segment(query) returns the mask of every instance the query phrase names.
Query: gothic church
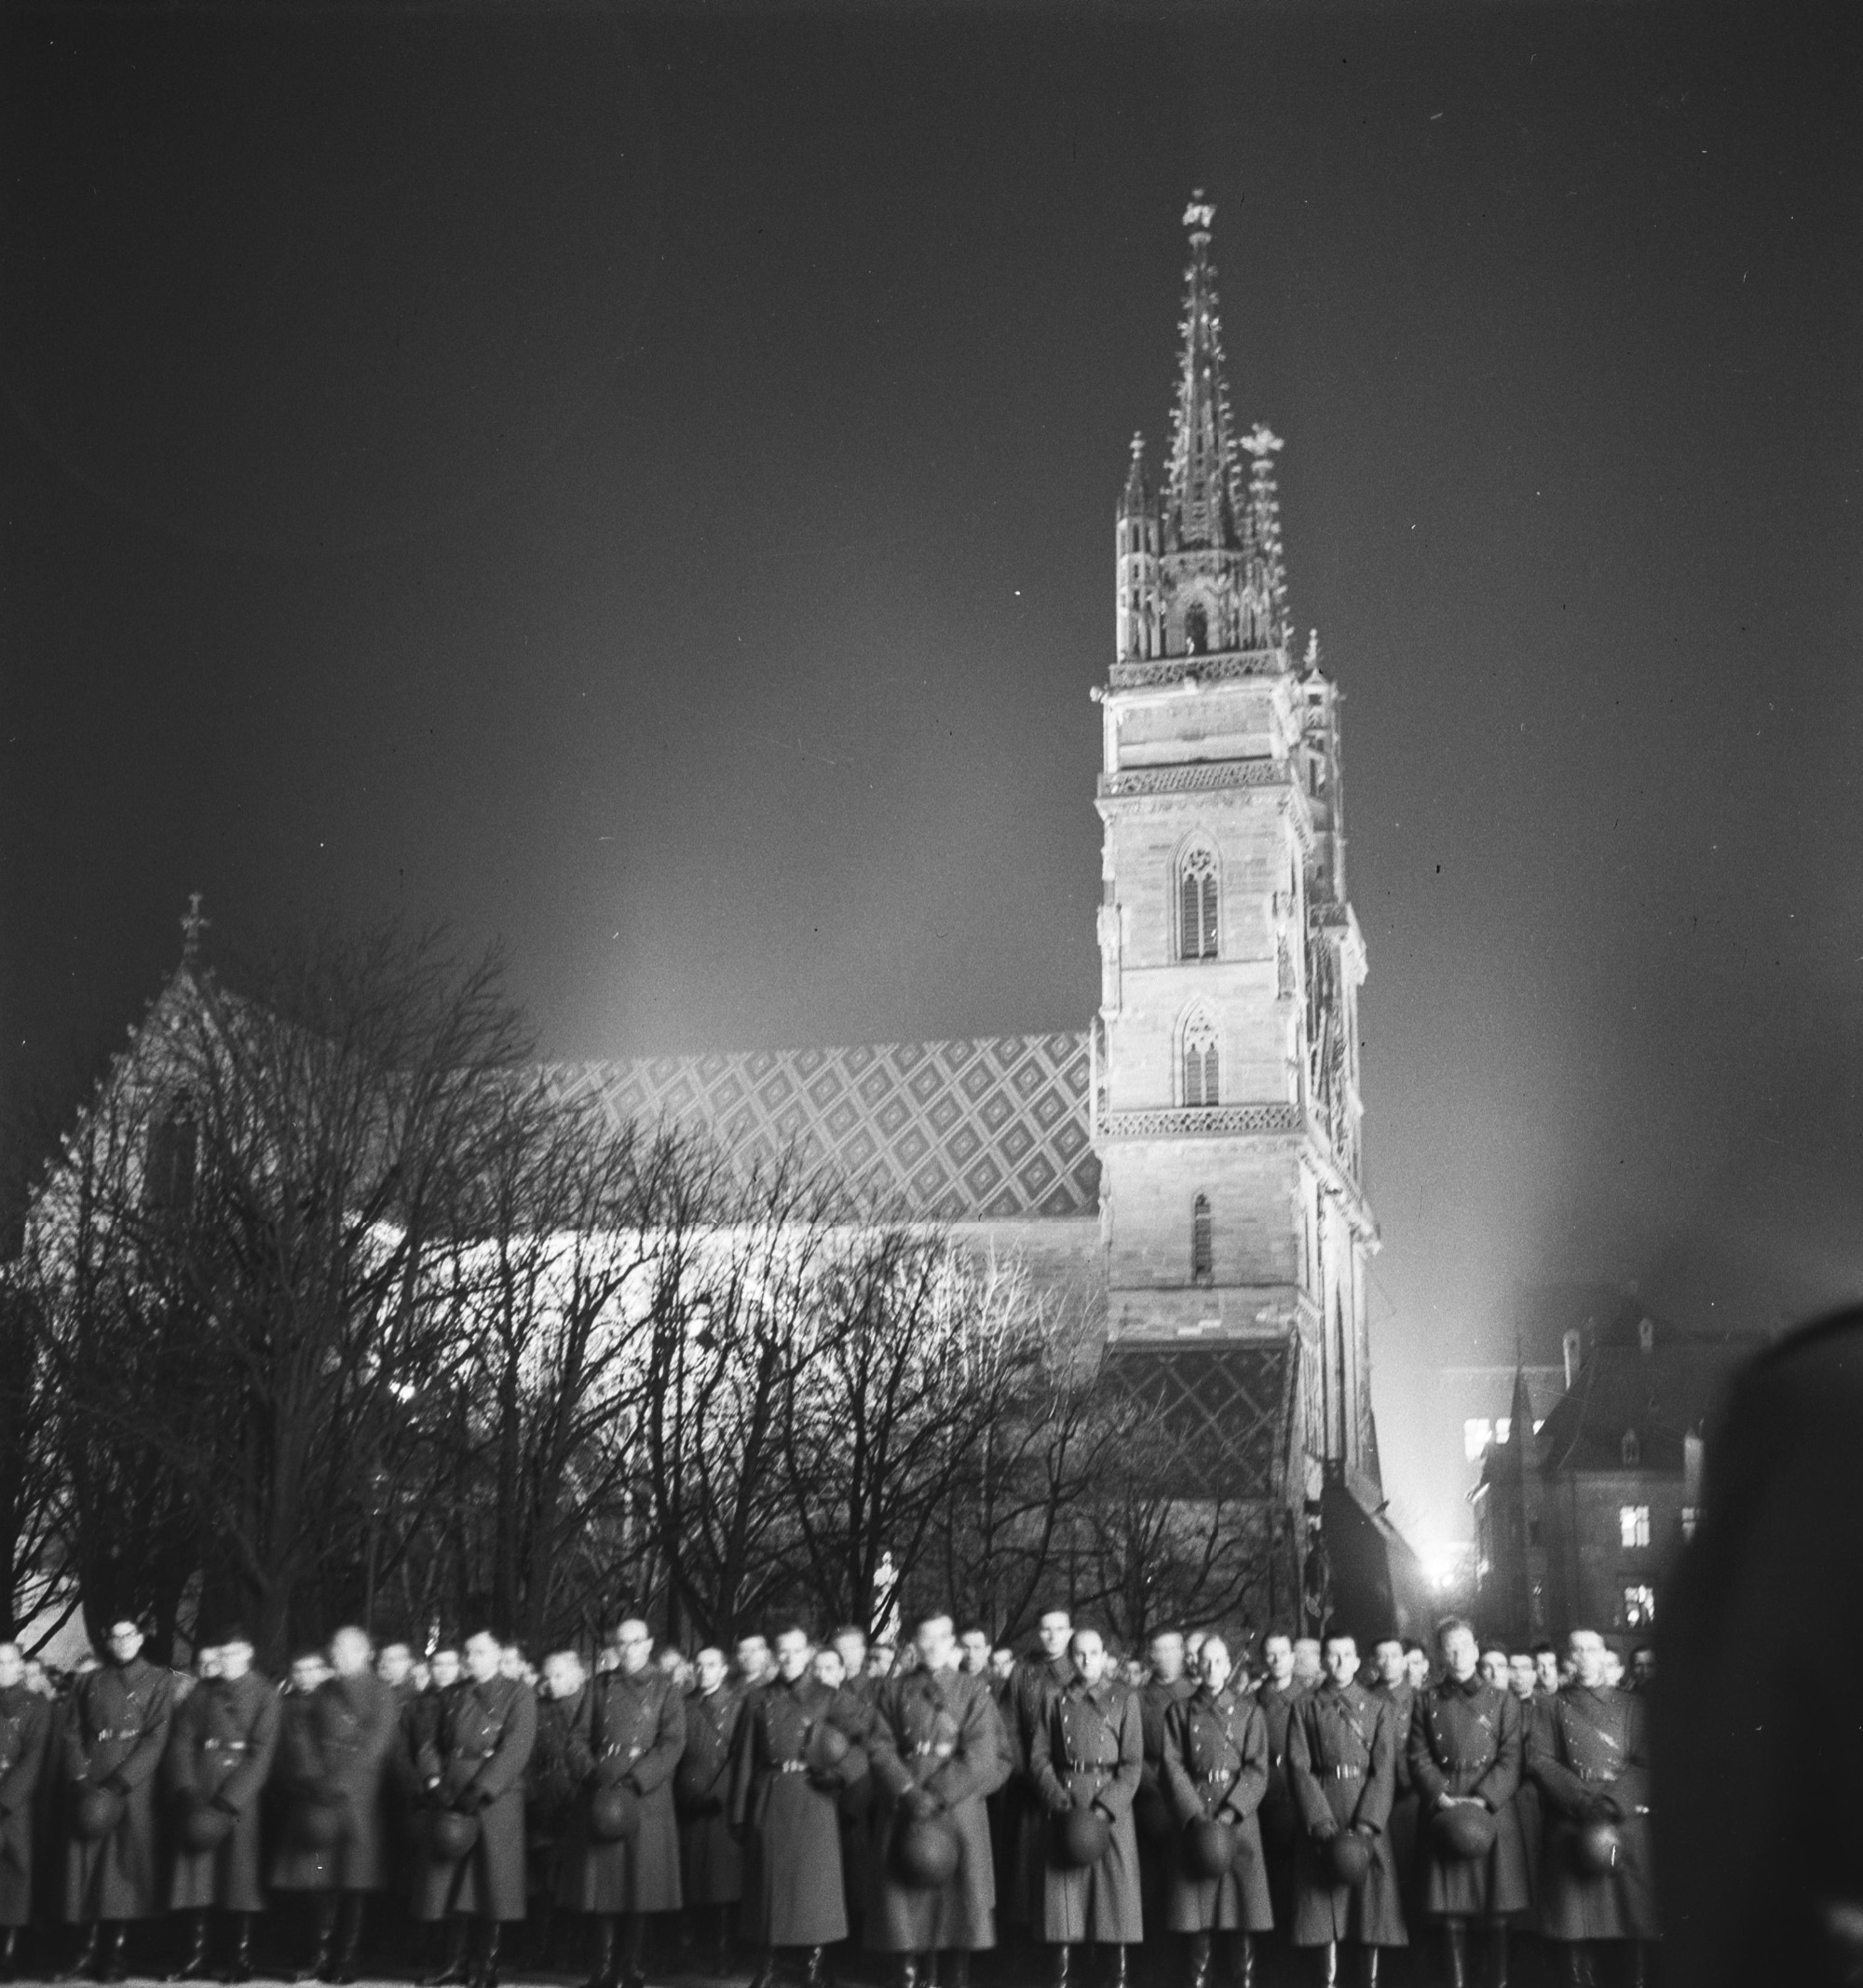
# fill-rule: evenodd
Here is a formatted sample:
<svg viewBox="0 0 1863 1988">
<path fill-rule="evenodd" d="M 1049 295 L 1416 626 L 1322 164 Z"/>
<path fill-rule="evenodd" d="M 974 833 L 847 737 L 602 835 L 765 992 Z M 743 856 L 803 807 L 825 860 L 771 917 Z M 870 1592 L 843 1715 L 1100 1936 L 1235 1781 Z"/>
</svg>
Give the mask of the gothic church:
<svg viewBox="0 0 1863 1988">
<path fill-rule="evenodd" d="M 1346 888 L 1338 689 L 1290 625 L 1273 465 L 1282 442 L 1261 425 L 1241 433 L 1228 397 L 1210 243 L 1214 210 L 1198 195 L 1188 209 L 1189 261 L 1171 443 L 1156 487 L 1136 437 L 1115 521 L 1115 650 L 1108 680 L 1093 691 L 1104 722 L 1096 801 L 1103 826 L 1100 1003 L 1089 1028 L 1050 1035 L 656 1058 L 564 1068 L 564 1088 L 596 1095 L 617 1120 L 675 1119 L 753 1158 L 788 1151 L 889 1194 L 914 1215 L 946 1225 L 959 1245 L 1020 1253 L 1042 1278 L 1085 1283 L 1105 1296 L 1106 1352 L 1170 1431 L 1183 1496 L 1244 1495 L 1261 1503 L 1310 1600 L 1362 1632 L 1416 1614 L 1414 1562 L 1385 1521 L 1370 1396 L 1367 1270 L 1378 1235 L 1363 1186 L 1356 1005 L 1367 962 Z"/>
</svg>

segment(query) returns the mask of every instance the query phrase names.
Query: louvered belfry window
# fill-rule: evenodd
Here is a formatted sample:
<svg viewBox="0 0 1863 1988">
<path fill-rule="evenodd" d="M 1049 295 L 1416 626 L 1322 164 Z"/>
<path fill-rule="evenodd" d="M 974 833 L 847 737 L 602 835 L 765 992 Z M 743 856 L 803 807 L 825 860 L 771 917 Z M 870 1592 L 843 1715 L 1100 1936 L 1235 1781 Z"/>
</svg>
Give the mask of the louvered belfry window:
<svg viewBox="0 0 1863 1988">
<path fill-rule="evenodd" d="M 1213 1107 L 1218 1103 L 1218 1050 L 1214 1022 L 1201 1010 L 1186 1025 L 1183 1040 L 1183 1103 L 1190 1108 Z"/>
<path fill-rule="evenodd" d="M 1200 1194 L 1194 1198 L 1192 1213 L 1191 1246 L 1191 1266 L 1193 1282 L 1207 1286 L 1213 1279 L 1213 1227 L 1210 1205 L 1206 1196 Z"/>
<path fill-rule="evenodd" d="M 1217 948 L 1217 878 L 1214 853 L 1206 848 L 1196 848 L 1185 853 L 1179 867 L 1179 931 L 1180 957 L 1187 960 L 1215 959 Z"/>
</svg>

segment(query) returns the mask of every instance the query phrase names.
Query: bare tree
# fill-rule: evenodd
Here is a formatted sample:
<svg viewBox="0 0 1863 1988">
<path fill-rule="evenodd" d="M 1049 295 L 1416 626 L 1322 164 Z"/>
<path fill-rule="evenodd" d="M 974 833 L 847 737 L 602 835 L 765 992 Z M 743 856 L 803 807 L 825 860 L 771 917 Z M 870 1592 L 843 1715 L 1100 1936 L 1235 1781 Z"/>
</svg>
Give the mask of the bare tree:
<svg viewBox="0 0 1863 1988">
<path fill-rule="evenodd" d="M 78 1333 L 68 1356 L 75 1408 L 108 1444 L 148 1451 L 184 1488 L 198 1525 L 209 1590 L 241 1604 L 266 1652 L 280 1654 L 301 1598 L 323 1598 L 358 1565 L 372 1497 L 364 1459 L 393 1475 L 418 1432 L 405 1403 L 459 1359 L 431 1261 L 451 1241 L 471 1184 L 486 1177 L 508 1125 L 496 1102 L 527 1046 L 494 957 L 462 963 L 439 938 L 387 927 L 354 939 L 322 938 L 248 970 L 237 993 L 216 975 L 187 972 L 170 987 L 121 1089 L 146 1130 L 137 1165 L 88 1166 L 108 1306 L 94 1358 Z M 94 1114 L 79 1142 L 104 1136 Z M 158 1350 L 151 1362 L 132 1358 L 138 1344 Z"/>
</svg>

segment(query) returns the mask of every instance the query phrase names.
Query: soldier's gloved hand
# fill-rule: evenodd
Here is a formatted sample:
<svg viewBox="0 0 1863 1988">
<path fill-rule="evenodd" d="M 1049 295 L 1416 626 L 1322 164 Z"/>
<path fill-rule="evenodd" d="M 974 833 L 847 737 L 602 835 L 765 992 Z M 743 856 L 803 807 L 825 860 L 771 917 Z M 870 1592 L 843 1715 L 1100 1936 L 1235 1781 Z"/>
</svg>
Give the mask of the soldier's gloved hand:
<svg viewBox="0 0 1863 1988">
<path fill-rule="evenodd" d="M 496 1792 L 486 1788 L 478 1788 L 473 1791 L 473 1801 L 476 1807 L 482 1810 L 489 1809 L 498 1799 Z"/>
<path fill-rule="evenodd" d="M 899 1804 L 909 1818 L 916 1820 L 931 1819 L 939 1813 L 943 1805 L 935 1795 L 926 1788 L 915 1786 L 905 1791 Z"/>
<path fill-rule="evenodd" d="M 1309 1832 L 1317 1844 L 1324 1844 L 1333 1839 L 1339 1832 L 1337 1821 L 1329 1818 L 1325 1820 L 1312 1825 Z"/>
<path fill-rule="evenodd" d="M 237 1818 L 240 1812 L 238 1804 L 221 1795 L 215 1795 L 211 1801 L 211 1806 L 229 1816 Z"/>
<path fill-rule="evenodd" d="M 131 1791 L 129 1784 L 121 1775 L 113 1773 L 106 1777 L 102 1785 L 105 1790 L 122 1798 L 127 1798 Z"/>
<path fill-rule="evenodd" d="M 1074 1805 L 1071 1796 L 1065 1790 L 1057 1789 L 1049 1792 L 1047 1796 L 1047 1804 L 1051 1813 L 1057 1816 L 1068 1813 Z"/>
<path fill-rule="evenodd" d="M 1625 1819 L 1625 1809 L 1618 1798 L 1611 1794 L 1604 1794 L 1598 1798 L 1599 1809 L 1604 1818 L 1613 1823 L 1620 1823 Z"/>
</svg>

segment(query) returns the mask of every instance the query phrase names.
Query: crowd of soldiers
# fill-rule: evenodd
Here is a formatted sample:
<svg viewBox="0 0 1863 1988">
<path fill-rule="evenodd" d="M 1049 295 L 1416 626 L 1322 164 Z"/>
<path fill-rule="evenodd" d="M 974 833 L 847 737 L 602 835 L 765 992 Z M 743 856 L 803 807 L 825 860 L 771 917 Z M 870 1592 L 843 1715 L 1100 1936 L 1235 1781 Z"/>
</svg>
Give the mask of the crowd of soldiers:
<svg viewBox="0 0 1863 1988">
<path fill-rule="evenodd" d="M 1159 1988 L 1378 1981 L 1381 1957 L 1418 1943 L 1412 1980 L 1501 1988 L 1530 1968 L 1573 1988 L 1644 1981 L 1657 1930 L 1650 1868 L 1645 1652 L 1630 1680 L 1597 1633 L 1574 1631 L 1564 1652 L 1482 1650 L 1465 1620 L 1444 1621 L 1433 1654 L 1392 1636 L 1361 1655 L 1353 1638 L 1266 1635 L 1252 1654 L 1212 1633 L 1154 1635 L 1143 1663 L 1118 1661 L 1100 1634 L 1051 1609 L 1026 1655 L 932 1614 L 896 1653 L 847 1627 L 820 1644 L 800 1624 L 685 1659 L 633 1618 L 618 1624 L 592 1663 L 559 1649 L 537 1671 L 488 1628 L 422 1657 L 347 1627 L 271 1684 L 237 1627 L 198 1653 L 190 1678 L 145 1660 L 135 1623 L 113 1625 L 104 1654 L 55 1696 L 0 1642 L 0 1979 L 18 1979 L 30 1936 L 39 1978 L 126 1980 L 131 1928 L 166 1918 L 170 1980 L 252 1980 L 255 1931 L 273 1914 L 262 1960 L 299 1981 L 355 1981 L 366 1932 L 374 1968 L 415 1968 L 426 1982 L 496 1988 L 513 1922 L 529 1921 L 532 1965 L 577 1957 L 591 1988 L 644 1988 L 649 1960 L 718 1977 L 750 1963 L 757 1988 L 879 1971 L 899 1988 L 969 1988 L 973 1955 L 997 1948 L 1008 1980 L 1124 1988 L 1139 1969 Z"/>
</svg>

